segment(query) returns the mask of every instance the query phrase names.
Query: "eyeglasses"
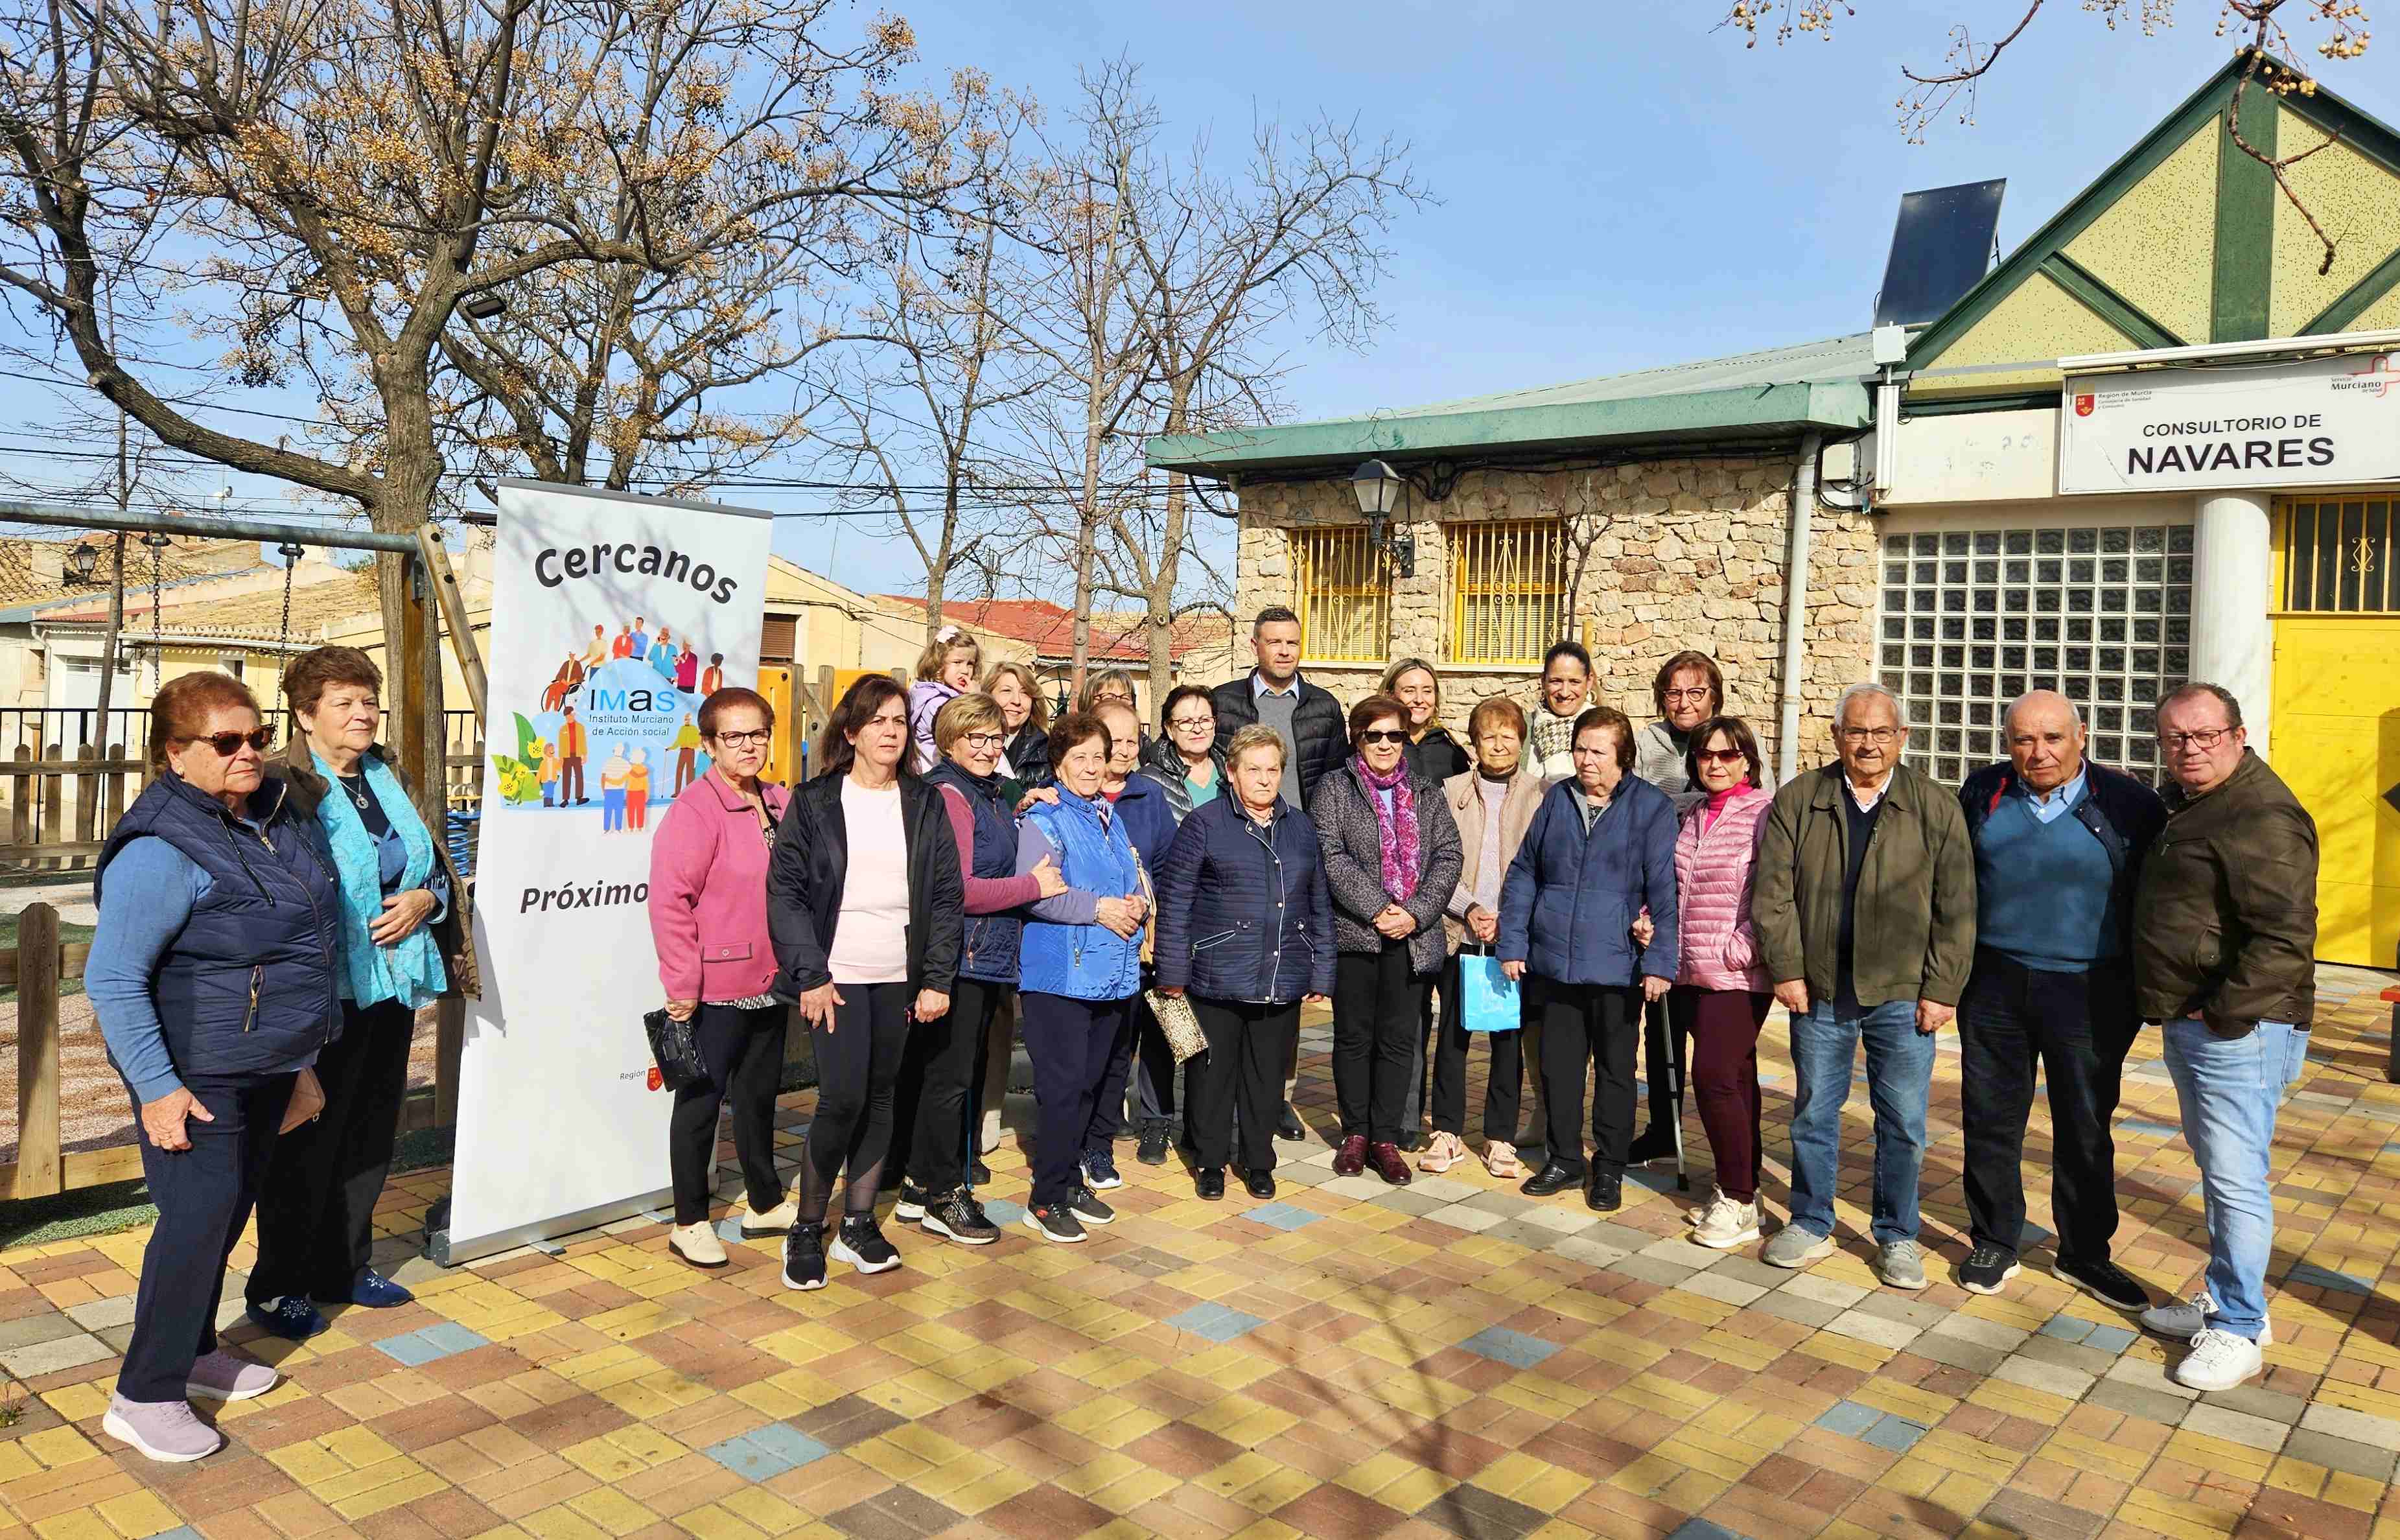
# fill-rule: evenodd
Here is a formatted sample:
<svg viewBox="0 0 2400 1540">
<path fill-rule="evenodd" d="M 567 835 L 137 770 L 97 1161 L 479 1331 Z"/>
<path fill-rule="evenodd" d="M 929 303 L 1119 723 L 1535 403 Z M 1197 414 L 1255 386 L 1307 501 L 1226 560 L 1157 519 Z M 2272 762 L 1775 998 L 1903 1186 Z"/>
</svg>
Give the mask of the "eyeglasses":
<svg viewBox="0 0 2400 1540">
<path fill-rule="evenodd" d="M 2162 731 L 2159 733 L 2159 743 L 2171 753 L 2178 753 L 2188 746 L 2205 750 L 2212 749 L 2236 729 L 2217 728 L 2183 732 Z"/>
<path fill-rule="evenodd" d="M 264 753 L 272 743 L 272 730 L 265 726 L 247 733 L 230 731 L 194 738 L 191 742 L 204 743 L 213 750 L 218 756 L 229 759 L 236 756 L 245 743 L 254 751 Z"/>
<path fill-rule="evenodd" d="M 729 747 L 743 748 L 766 746 L 771 740 L 771 729 L 760 729 L 749 731 L 729 731 L 716 734 L 715 739 L 719 744 Z"/>
<path fill-rule="evenodd" d="M 1741 749 L 1729 749 L 1695 750 L 1695 758 L 1701 763 L 1715 764 L 1726 764 L 1745 760 L 1747 756 Z"/>
<path fill-rule="evenodd" d="M 1670 688 L 1664 692 L 1664 699 L 1670 701 L 1690 701 L 1695 702 L 1705 701 L 1712 697 L 1713 691 L 1709 686 L 1695 688 Z"/>
<path fill-rule="evenodd" d="M 1398 729 L 1370 729 L 1361 732 L 1358 736 L 1360 743 L 1384 745 L 1405 743 L 1407 737 L 1405 731 Z"/>
<path fill-rule="evenodd" d="M 1170 728 L 1176 730 L 1213 730 L 1215 725 L 1213 715 L 1208 716 L 1176 718 L 1169 723 Z"/>
<path fill-rule="evenodd" d="M 1886 745 L 1894 742 L 1901 736 L 1902 729 L 1889 727 L 1842 728 L 1839 735 L 1851 744 L 1866 744 Z"/>
<path fill-rule="evenodd" d="M 962 741 L 970 749 L 980 750 L 1000 749 L 1006 742 L 1005 733 L 987 732 L 970 732 L 962 735 Z"/>
</svg>

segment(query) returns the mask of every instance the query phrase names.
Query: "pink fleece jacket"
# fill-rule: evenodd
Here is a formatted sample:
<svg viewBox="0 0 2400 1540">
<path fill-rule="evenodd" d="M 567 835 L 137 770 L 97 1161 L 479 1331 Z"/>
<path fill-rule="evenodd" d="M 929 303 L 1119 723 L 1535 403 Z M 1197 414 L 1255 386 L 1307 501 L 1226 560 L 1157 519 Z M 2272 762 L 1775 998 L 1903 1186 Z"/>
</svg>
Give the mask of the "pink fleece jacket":
<svg viewBox="0 0 2400 1540">
<path fill-rule="evenodd" d="M 679 793 L 652 838 L 648 906 L 662 985 L 669 1000 L 730 1001 L 768 993 L 777 969 L 767 920 L 766 884 L 770 849 L 754 808 L 713 770 Z M 762 788 L 770 812 L 780 823 L 788 798 L 784 787 L 770 784 Z"/>
<path fill-rule="evenodd" d="M 1773 987 L 1763 963 L 1763 950 L 1750 915 L 1757 850 L 1774 794 L 1762 788 L 1743 787 L 1727 801 L 1712 824 L 1708 824 L 1709 798 L 1694 804 L 1681 817 L 1677 843 L 1679 961 L 1677 983 L 1712 990 L 1769 991 Z"/>
</svg>

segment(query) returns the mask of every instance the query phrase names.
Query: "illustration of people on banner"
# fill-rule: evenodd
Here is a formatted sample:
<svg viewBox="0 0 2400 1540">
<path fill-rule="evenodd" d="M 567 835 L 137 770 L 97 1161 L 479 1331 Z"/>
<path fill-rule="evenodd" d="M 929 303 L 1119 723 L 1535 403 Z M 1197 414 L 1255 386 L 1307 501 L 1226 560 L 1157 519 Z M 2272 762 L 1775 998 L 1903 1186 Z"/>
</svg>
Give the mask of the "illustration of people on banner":
<svg viewBox="0 0 2400 1540">
<path fill-rule="evenodd" d="M 511 811 L 590 811 L 596 790 L 601 833 L 647 833 L 652 803 L 668 801 L 710 768 L 695 721 L 705 689 L 722 686 L 721 654 L 705 653 L 699 638 L 640 616 L 617 622 L 613 646 L 608 622 L 576 621 L 557 656 L 565 656 L 531 712 L 512 712 L 515 754 L 493 753 L 504 806 Z"/>
</svg>

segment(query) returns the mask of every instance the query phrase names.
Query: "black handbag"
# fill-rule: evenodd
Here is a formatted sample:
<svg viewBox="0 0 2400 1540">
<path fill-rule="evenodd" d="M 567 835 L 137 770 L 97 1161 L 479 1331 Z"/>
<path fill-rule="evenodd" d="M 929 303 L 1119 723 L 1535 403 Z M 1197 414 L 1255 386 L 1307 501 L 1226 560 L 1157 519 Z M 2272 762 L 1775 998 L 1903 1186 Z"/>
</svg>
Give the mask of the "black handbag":
<svg viewBox="0 0 2400 1540">
<path fill-rule="evenodd" d="M 665 1089 L 674 1090 L 707 1081 L 707 1072 L 697 1044 L 693 1019 L 676 1021 L 662 1008 L 647 1013 L 643 1019 L 653 1059 Z"/>
</svg>

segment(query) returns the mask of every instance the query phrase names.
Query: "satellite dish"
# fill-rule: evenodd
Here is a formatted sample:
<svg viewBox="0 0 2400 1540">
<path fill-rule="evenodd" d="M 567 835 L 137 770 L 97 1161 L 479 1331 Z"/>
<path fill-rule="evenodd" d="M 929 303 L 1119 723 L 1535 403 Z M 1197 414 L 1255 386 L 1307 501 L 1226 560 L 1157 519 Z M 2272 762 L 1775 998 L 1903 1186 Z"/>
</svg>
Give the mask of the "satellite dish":
<svg viewBox="0 0 2400 1540">
<path fill-rule="evenodd" d="M 1991 265 L 2005 178 L 1904 193 L 1902 199 L 1874 318 L 1875 325 L 1923 325 L 1935 320 L 1985 276 Z"/>
</svg>

